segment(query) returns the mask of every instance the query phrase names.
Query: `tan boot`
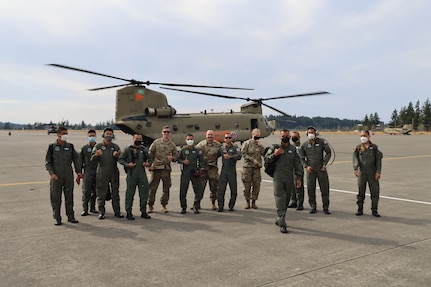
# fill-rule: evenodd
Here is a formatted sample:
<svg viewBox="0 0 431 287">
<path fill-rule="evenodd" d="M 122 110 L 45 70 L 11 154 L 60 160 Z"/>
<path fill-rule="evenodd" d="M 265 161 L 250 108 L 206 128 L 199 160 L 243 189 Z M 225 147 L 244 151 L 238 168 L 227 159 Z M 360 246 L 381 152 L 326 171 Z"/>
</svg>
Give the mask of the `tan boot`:
<svg viewBox="0 0 431 287">
<path fill-rule="evenodd" d="M 167 207 L 165 206 L 167 205 L 162 205 L 161 212 L 163 213 L 167 213 L 168 211 Z"/>
<path fill-rule="evenodd" d="M 252 207 L 253 209 L 257 209 L 258 207 L 256 205 L 255 200 L 252 200 Z"/>
<path fill-rule="evenodd" d="M 247 200 L 246 201 L 245 209 L 250 209 L 250 202 L 251 201 Z"/>
<path fill-rule="evenodd" d="M 215 200 L 213 200 L 212 203 L 212 208 L 210 209 L 215 210 L 217 209 L 217 208 L 215 204 Z"/>
<path fill-rule="evenodd" d="M 154 207 L 153 209 L 153 205 L 148 205 L 148 208 L 147 213 L 153 213 Z"/>
</svg>

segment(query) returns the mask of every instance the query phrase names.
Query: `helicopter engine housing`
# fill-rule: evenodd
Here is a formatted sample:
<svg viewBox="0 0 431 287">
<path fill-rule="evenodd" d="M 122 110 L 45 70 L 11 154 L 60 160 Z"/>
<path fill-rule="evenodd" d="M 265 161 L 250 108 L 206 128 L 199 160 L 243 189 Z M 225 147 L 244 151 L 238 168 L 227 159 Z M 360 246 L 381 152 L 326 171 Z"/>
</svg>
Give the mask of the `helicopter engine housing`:
<svg viewBox="0 0 431 287">
<path fill-rule="evenodd" d="M 155 116 L 161 118 L 165 118 L 174 116 L 176 114 L 176 110 L 173 107 L 169 106 L 168 107 L 156 108 L 151 108 L 149 107 L 145 108 L 145 115 L 151 117 L 151 116 Z"/>
</svg>

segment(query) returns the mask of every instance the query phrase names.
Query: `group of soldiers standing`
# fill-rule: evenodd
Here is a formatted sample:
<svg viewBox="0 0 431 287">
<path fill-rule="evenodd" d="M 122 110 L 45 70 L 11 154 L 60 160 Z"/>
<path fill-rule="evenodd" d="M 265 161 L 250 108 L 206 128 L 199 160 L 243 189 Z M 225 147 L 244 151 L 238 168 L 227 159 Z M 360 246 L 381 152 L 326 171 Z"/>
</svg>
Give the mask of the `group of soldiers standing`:
<svg viewBox="0 0 431 287">
<path fill-rule="evenodd" d="M 122 151 L 118 145 L 112 142 L 115 132 L 110 128 L 106 128 L 102 135 L 103 141 L 96 144 L 96 131 L 88 130 L 88 143 L 82 147 L 80 153 L 76 152 L 73 145 L 67 142 L 67 129 L 59 127 L 56 142 L 49 145 L 46 157 L 45 165 L 51 177 L 50 186 L 50 195 L 55 225 L 62 225 L 62 219 L 60 214 L 61 194 L 64 193 L 66 212 L 69 222 L 78 223 L 73 210 L 73 162 L 78 185 L 83 178 L 82 197 L 82 216 L 86 216 L 90 213 L 98 213 L 98 219 L 105 219 L 105 202 L 111 200 L 115 217 L 123 218 L 120 208 L 118 162 L 122 165 L 127 175 L 127 186 L 125 198 L 126 219 L 135 220 L 132 212 L 133 200 L 137 186 L 139 193 L 141 217 L 147 219 L 152 217 L 148 214 L 154 212 L 155 195 L 161 180 L 163 184 L 161 200 L 161 213 L 168 213 L 169 192 L 171 185 L 171 162 L 181 163 L 180 192 L 181 215 L 187 212 L 187 191 L 191 182 L 194 190 L 193 213 L 198 214 L 201 207 L 201 202 L 207 183 L 210 190 L 211 210 L 224 211 L 226 188 L 229 183 L 231 194 L 227 207 L 229 211 L 234 211 L 237 197 L 237 181 L 236 162 L 244 157 L 244 162 L 241 177 L 244 188 L 245 209 L 256 209 L 262 176 L 261 171 L 264 163 L 274 165 L 273 186 L 276 210 L 276 223 L 282 233 L 287 233 L 286 218 L 287 208 L 304 209 L 304 169 L 306 176 L 310 213 L 316 213 L 316 181 L 318 181 L 321 193 L 324 213 L 329 215 L 329 182 L 327 166 L 331 156 L 331 147 L 327 141 L 317 136 L 315 127 L 309 127 L 306 132 L 307 139 L 302 145 L 299 133 L 285 129 L 280 132 L 280 143 L 266 148 L 261 144 L 260 129 L 252 129 L 251 138 L 240 147 L 234 143 L 230 132 L 224 133 L 224 143 L 219 143 L 214 138 L 214 131 L 208 129 L 205 139 L 195 145 L 193 134 L 186 134 L 185 145 L 178 151 L 170 136 L 170 126 L 163 126 L 162 137 L 154 141 L 148 150 L 142 145 L 143 141 L 142 135 L 138 134 L 133 135 L 133 143 Z M 353 150 L 353 162 L 354 174 L 358 177 L 357 216 L 362 215 L 367 181 L 370 188 L 373 215 L 378 217 L 379 184 L 382 155 L 377 146 L 370 141 L 369 131 L 361 131 L 361 143 Z M 151 172 L 150 182 L 147 178 L 146 169 Z M 218 167 L 219 157 L 222 164 L 220 174 Z"/>
</svg>

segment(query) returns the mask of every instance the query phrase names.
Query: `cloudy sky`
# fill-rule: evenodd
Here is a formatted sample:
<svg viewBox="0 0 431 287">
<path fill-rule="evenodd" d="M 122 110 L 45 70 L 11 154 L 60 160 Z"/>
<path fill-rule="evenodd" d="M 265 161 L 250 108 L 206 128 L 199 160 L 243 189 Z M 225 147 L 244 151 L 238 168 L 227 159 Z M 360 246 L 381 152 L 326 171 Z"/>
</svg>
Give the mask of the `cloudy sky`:
<svg viewBox="0 0 431 287">
<path fill-rule="evenodd" d="M 93 123 L 115 119 L 115 89 L 91 92 L 86 89 L 123 83 L 117 80 L 50 67 L 44 64 L 56 63 L 89 70 L 124 78 L 146 81 L 250 87 L 253 91 L 207 91 L 242 97 L 261 98 L 320 91 L 329 91 L 331 95 L 269 101 L 268 104 L 297 116 L 323 116 L 363 120 L 364 115 L 377 112 L 383 121 L 389 121 L 392 111 L 418 100 L 422 103 L 431 95 L 431 16 L 431 2 L 426 0 L 355 0 L 312 0 L 290 1 L 234 0 L 166 0 L 161 1 L 105 0 L 68 1 L 48 0 L 29 1 L 19 0 L 0 0 L 0 122 L 29 123 L 68 120 L 72 123 Z M 199 112 L 205 109 L 216 111 L 239 110 L 244 101 L 224 99 L 160 90 L 167 94 L 169 103 L 180 113 Z M 277 113 L 265 108 L 265 115 Z"/>
</svg>

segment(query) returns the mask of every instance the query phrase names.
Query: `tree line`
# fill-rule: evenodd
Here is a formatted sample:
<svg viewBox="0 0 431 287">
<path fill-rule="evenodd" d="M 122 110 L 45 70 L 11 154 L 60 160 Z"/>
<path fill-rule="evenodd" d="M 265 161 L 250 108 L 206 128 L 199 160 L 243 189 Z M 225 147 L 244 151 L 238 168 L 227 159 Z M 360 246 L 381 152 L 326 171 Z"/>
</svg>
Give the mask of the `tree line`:
<svg viewBox="0 0 431 287">
<path fill-rule="evenodd" d="M 431 126 L 431 104 L 429 98 L 420 106 L 419 99 L 414 107 L 411 100 L 406 107 L 401 107 L 399 111 L 396 108 L 392 113 L 391 120 L 388 124 L 392 127 L 401 127 L 406 124 L 411 124 L 414 130 L 422 130 L 429 131 Z"/>
<path fill-rule="evenodd" d="M 54 125 L 58 127 L 63 126 L 71 130 L 85 130 L 90 129 L 101 130 L 107 127 L 111 127 L 114 129 L 118 129 L 115 124 L 113 119 L 103 122 L 98 122 L 94 125 L 85 123 L 85 121 L 81 121 L 81 123 L 77 124 L 72 124 L 67 120 L 55 123 L 52 122 L 48 123 L 36 122 L 32 124 L 18 124 L 7 122 L 0 122 L 0 129 L 7 130 L 14 129 L 35 130 L 46 129 L 52 125 Z"/>
<path fill-rule="evenodd" d="M 305 130 L 307 127 L 312 126 L 316 127 L 319 130 L 335 130 L 346 131 L 354 129 L 358 124 L 362 124 L 360 120 L 343 119 L 328 117 L 315 117 L 295 116 L 289 117 L 282 115 L 271 115 L 264 117 L 269 121 L 275 120 L 277 129 L 282 129 L 286 128 L 290 130 Z"/>
</svg>

